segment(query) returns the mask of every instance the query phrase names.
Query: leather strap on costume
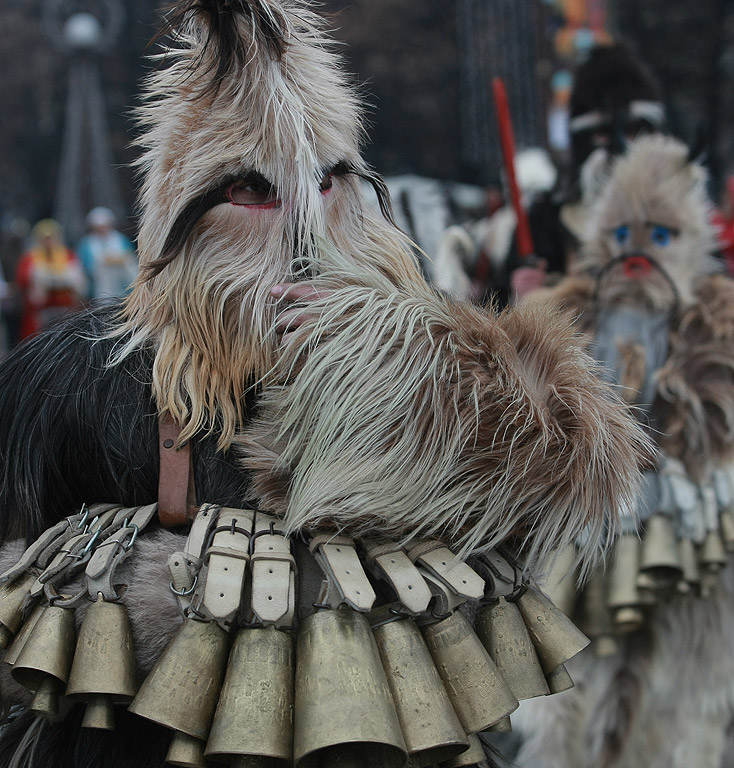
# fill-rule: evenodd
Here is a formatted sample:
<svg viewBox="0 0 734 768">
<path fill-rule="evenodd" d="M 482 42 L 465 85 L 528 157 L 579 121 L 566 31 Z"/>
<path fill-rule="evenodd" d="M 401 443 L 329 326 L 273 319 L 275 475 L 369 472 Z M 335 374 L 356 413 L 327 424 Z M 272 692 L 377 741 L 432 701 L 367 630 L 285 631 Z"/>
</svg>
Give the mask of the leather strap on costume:
<svg viewBox="0 0 734 768">
<path fill-rule="evenodd" d="M 159 454 L 160 460 L 158 498 L 158 513 L 161 524 L 168 528 L 188 524 L 196 515 L 197 511 L 190 447 L 189 443 L 176 447 L 180 430 L 169 414 L 159 417 Z"/>
</svg>

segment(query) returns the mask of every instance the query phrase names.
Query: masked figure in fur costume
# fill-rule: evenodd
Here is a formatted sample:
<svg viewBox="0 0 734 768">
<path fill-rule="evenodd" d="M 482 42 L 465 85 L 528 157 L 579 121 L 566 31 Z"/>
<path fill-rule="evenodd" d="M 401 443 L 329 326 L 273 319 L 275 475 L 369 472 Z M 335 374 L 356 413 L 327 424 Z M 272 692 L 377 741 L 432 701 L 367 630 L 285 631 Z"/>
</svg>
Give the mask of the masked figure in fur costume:
<svg viewBox="0 0 734 768">
<path fill-rule="evenodd" d="M 577 605 L 584 630 L 596 640 L 574 663 L 579 687 L 559 697 L 543 712 L 529 703 L 518 716 L 529 737 L 516 759 L 524 768 L 557 768 L 657 766 L 716 768 L 724 764 L 726 733 L 734 721 L 732 630 L 732 576 L 726 551 L 733 546 L 731 452 L 734 442 L 734 282 L 716 273 L 711 253 L 714 246 L 704 168 L 690 159 L 686 146 L 671 138 L 652 136 L 633 141 L 624 157 L 617 161 L 595 207 L 585 246 L 586 258 L 576 272 L 550 293 L 550 299 L 571 309 L 588 338 L 591 350 L 655 436 L 662 452 L 658 470 L 647 474 L 635 517 L 626 520 L 607 567 L 594 575 Z M 552 595 L 568 594 L 574 579 L 555 576 Z"/>
<path fill-rule="evenodd" d="M 585 531 L 582 564 L 592 559 L 616 524 L 616 511 L 632 497 L 650 447 L 624 405 L 600 379 L 565 321 L 547 311 L 515 310 L 498 317 L 441 299 L 423 283 L 404 237 L 390 222 L 385 188 L 359 156 L 360 112 L 316 16 L 300 0 L 215 2 L 182 2 L 170 26 L 174 42 L 147 83 L 142 110 L 140 277 L 123 305 L 100 305 L 19 348 L 0 371 L 0 503 L 3 540 L 42 538 L 24 552 L 20 542 L 7 543 L 1 553 L 6 588 L 41 573 L 23 607 L 28 637 L 3 672 L 3 700 L 18 705 L 0 738 L 0 763 L 35 766 L 162 766 L 171 732 L 136 699 L 132 707 L 142 718 L 120 711 L 115 732 L 106 724 L 79 729 L 79 706 L 51 723 L 27 707 L 39 683 L 21 657 L 34 637 L 32 597 L 64 621 L 108 602 L 126 606 L 140 680 L 192 626 L 224 644 L 238 624 L 279 641 L 296 625 L 324 615 L 354 622 L 374 605 L 395 598 L 379 557 L 392 554 L 417 581 L 392 587 L 406 599 L 390 618 L 424 618 L 429 627 L 484 590 L 484 581 L 434 537 L 468 558 L 507 544 L 530 566 Z M 175 530 L 156 528 L 154 505 L 171 456 L 189 450 L 195 519 L 187 538 L 186 505 L 169 518 Z M 275 330 L 284 307 L 270 295 L 274 285 L 308 279 L 313 300 L 284 349 Z M 282 610 L 275 619 L 239 603 L 261 596 L 257 562 L 285 568 Z M 352 758 L 349 765 L 400 765 L 407 749 L 398 728 L 394 743 Z M 231 568 L 250 584 L 226 613 L 213 606 L 231 587 L 213 589 Z M 375 215 L 360 196 L 360 178 L 373 183 L 385 217 Z M 203 744 L 199 731 L 171 725 L 178 738 Z M 405 608 L 418 582 L 427 598 L 420 608 Z M 473 726 L 460 722 L 460 742 L 498 717 Z M 0 621 L 7 645 L 20 627 L 7 618 Z M 304 746 L 303 766 L 323 764 Z M 383 578 L 362 574 L 363 563 L 373 563 Z M 269 540 L 281 558 L 259 550 Z M 365 695 L 385 690 L 384 682 L 365 688 Z M 250 754 L 212 746 L 213 754 Z M 519 602 L 526 585 L 511 584 Z M 92 514 L 74 511 L 93 501 Z M 503 575 L 491 558 L 488 573 Z M 160 698 L 161 711 L 175 695 Z"/>
</svg>

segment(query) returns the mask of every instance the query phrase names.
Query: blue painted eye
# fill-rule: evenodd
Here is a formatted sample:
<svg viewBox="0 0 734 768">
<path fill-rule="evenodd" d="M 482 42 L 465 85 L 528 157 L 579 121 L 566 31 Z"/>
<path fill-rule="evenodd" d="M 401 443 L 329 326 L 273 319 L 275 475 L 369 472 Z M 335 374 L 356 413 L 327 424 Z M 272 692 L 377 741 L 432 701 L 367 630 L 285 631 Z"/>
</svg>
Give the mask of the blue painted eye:
<svg viewBox="0 0 734 768">
<path fill-rule="evenodd" d="M 655 245 L 663 247 L 667 246 L 670 242 L 671 236 L 671 232 L 669 228 L 661 225 L 655 225 L 651 232 L 651 240 Z"/>
<path fill-rule="evenodd" d="M 628 239 L 629 235 L 629 225 L 621 225 L 614 230 L 614 237 L 617 243 L 622 244 L 626 243 Z"/>
</svg>

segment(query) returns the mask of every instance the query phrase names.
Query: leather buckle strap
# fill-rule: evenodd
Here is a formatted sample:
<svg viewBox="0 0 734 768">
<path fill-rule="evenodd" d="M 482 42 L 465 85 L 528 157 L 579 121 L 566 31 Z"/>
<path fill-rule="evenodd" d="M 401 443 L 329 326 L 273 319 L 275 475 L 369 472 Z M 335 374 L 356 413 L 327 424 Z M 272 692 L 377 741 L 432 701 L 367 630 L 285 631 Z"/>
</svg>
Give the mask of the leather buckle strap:
<svg viewBox="0 0 734 768">
<path fill-rule="evenodd" d="M 168 413 L 159 418 L 159 458 L 158 516 L 162 525 L 168 528 L 189 524 L 197 512 L 193 470 L 189 443 L 177 447 L 180 428 Z"/>
</svg>

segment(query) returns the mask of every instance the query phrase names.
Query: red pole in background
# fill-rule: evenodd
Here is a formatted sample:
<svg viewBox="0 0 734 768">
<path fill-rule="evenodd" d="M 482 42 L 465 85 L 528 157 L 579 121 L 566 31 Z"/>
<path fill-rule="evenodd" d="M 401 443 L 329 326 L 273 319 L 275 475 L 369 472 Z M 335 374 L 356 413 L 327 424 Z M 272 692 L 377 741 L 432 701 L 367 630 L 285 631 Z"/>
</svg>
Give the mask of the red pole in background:
<svg viewBox="0 0 734 768">
<path fill-rule="evenodd" d="M 516 177 L 514 160 L 515 154 L 514 139 L 506 90 L 503 80 L 495 76 L 492 83 L 499 128 L 501 146 L 504 164 L 510 190 L 512 205 L 517 217 L 517 242 L 519 262 L 525 265 L 531 265 L 534 260 L 534 246 L 526 213 L 522 205 L 520 192 Z"/>
</svg>

